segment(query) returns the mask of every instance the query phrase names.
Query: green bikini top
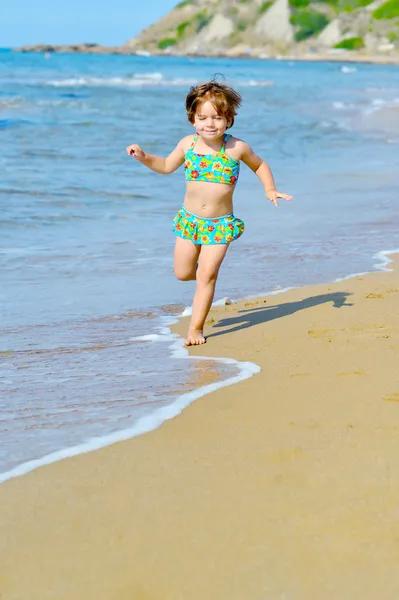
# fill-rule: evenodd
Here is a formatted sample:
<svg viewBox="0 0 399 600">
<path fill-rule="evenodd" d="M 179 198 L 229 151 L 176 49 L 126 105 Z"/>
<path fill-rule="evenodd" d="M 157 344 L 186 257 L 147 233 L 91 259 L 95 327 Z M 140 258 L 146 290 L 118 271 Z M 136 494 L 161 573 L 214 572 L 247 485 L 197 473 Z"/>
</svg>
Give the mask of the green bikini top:
<svg viewBox="0 0 399 600">
<path fill-rule="evenodd" d="M 184 166 L 185 172 L 185 179 L 188 181 L 201 181 L 225 184 L 230 185 L 235 185 L 238 181 L 240 169 L 240 162 L 234 159 L 227 154 L 225 148 L 227 141 L 231 136 L 228 134 L 224 134 L 222 146 L 219 152 L 215 154 L 198 154 L 193 151 L 199 135 L 195 134 L 193 141 L 185 156 L 185 162 Z"/>
</svg>

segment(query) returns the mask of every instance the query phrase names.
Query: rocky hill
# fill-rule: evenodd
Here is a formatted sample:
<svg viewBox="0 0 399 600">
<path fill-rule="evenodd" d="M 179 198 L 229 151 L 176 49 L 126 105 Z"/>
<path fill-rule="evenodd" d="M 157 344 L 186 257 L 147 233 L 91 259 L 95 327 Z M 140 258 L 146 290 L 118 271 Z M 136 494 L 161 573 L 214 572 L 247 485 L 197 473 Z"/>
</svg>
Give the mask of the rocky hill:
<svg viewBox="0 0 399 600">
<path fill-rule="evenodd" d="M 394 58 L 399 57 L 399 0 L 198 0 L 183 0 L 170 13 L 124 45 L 124 51 L 158 54 L 187 54 L 272 57 L 279 56 L 334 55 L 381 56 Z"/>
</svg>

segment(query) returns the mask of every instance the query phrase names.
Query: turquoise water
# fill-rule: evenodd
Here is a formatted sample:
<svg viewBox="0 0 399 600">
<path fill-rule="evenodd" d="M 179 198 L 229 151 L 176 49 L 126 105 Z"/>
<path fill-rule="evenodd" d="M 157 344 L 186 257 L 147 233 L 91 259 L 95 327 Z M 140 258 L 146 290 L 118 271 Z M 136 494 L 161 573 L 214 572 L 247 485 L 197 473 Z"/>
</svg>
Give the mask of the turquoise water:
<svg viewBox="0 0 399 600">
<path fill-rule="evenodd" d="M 246 222 L 245 236 L 232 245 L 220 275 L 216 297 L 240 297 L 292 286 L 326 281 L 374 268 L 373 255 L 381 250 L 398 247 L 398 195 L 399 90 L 396 67 L 229 59 L 111 56 L 21 54 L 3 50 L 0 54 L 0 230 L 1 381 L 3 390 L 0 405 L 0 473 L 22 463 L 96 437 L 127 429 L 157 407 L 170 405 L 178 395 L 199 384 L 199 365 L 170 355 L 164 326 L 192 300 L 193 285 L 175 281 L 172 270 L 173 239 L 170 223 L 184 196 L 184 179 L 181 170 L 167 177 L 150 172 L 127 156 L 124 147 L 136 141 L 148 152 L 166 155 L 192 128 L 185 118 L 184 102 L 189 86 L 221 72 L 242 95 L 244 102 L 232 133 L 248 141 L 272 167 L 279 189 L 295 196 L 293 203 L 272 207 L 256 177 L 244 166 L 235 199 L 235 213 Z M 215 367 L 214 380 L 232 375 L 234 365 Z M 155 338 L 134 339 L 157 333 Z"/>
</svg>

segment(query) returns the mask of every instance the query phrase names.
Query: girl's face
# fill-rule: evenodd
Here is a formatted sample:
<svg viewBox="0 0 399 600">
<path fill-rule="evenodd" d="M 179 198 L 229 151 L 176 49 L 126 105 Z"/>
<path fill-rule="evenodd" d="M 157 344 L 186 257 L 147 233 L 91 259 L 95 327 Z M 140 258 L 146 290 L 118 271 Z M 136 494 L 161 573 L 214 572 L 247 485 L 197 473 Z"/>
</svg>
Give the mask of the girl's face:
<svg viewBox="0 0 399 600">
<path fill-rule="evenodd" d="M 224 116 L 218 114 L 211 101 L 208 100 L 199 106 L 195 115 L 194 122 L 193 124 L 200 136 L 206 140 L 212 141 L 222 137 L 226 130 L 229 124 Z"/>
</svg>

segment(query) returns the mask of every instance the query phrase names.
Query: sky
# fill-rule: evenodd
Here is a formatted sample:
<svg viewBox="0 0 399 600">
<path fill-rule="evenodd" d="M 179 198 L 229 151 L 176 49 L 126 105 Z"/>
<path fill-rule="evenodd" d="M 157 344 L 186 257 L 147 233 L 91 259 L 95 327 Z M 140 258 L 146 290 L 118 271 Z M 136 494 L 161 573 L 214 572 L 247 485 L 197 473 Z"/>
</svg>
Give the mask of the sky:
<svg viewBox="0 0 399 600">
<path fill-rule="evenodd" d="M 177 4 L 179 0 L 19 0 L 4 0 L 1 7 L 0 30 L 0 47 L 16 47 L 27 44 L 47 43 L 51 44 L 88 43 L 99 43 L 105 45 L 120 45 L 136 35 L 142 30 L 166 14 Z"/>
</svg>

